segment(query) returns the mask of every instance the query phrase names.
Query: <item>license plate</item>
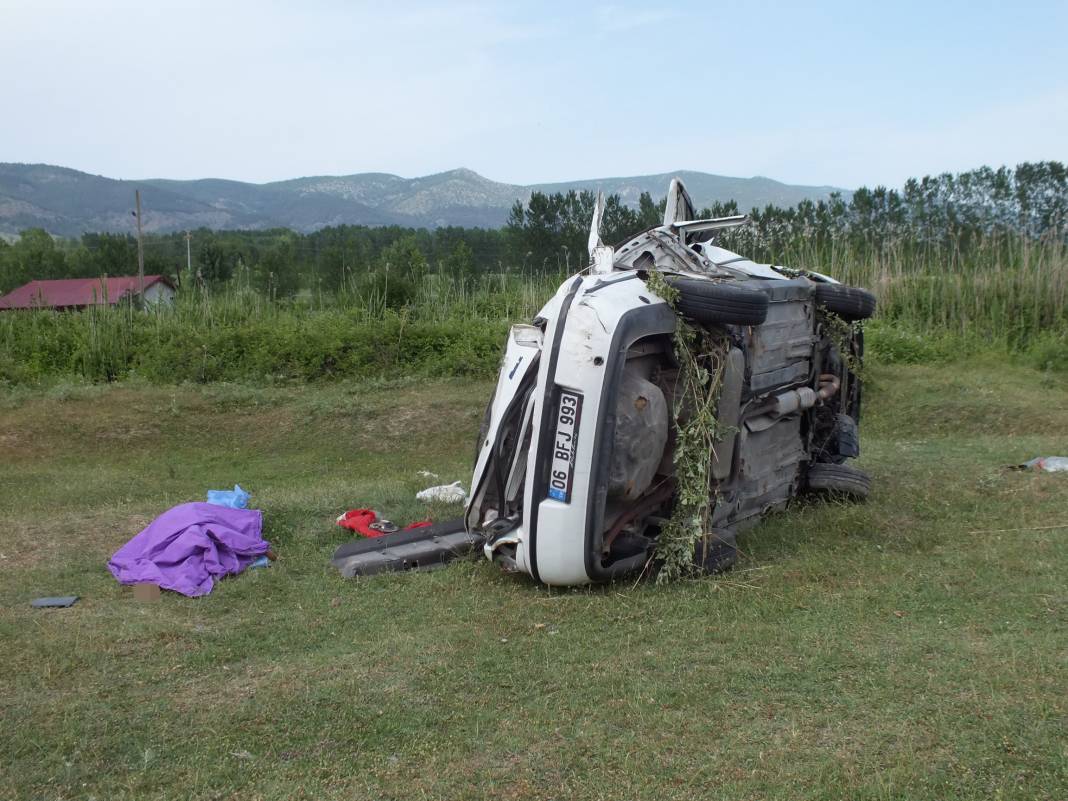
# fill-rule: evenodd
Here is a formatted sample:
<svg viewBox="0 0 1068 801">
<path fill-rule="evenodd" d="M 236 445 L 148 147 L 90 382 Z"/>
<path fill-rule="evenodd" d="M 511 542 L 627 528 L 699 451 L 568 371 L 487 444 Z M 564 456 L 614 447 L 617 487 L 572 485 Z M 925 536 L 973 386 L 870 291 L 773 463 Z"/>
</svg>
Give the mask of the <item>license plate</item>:
<svg viewBox="0 0 1068 801">
<path fill-rule="evenodd" d="M 548 498 L 566 503 L 570 502 L 582 403 L 583 397 L 579 394 L 568 391 L 561 391 L 560 395 L 549 481 Z"/>
</svg>

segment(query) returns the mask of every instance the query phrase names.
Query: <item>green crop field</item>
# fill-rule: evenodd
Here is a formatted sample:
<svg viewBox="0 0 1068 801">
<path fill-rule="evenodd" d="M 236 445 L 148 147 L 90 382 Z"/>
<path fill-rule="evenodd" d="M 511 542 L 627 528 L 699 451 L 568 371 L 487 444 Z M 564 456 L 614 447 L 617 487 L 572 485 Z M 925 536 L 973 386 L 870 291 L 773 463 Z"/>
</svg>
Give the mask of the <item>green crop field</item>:
<svg viewBox="0 0 1068 801">
<path fill-rule="evenodd" d="M 1068 376 L 989 357 L 934 365 L 872 365 L 860 463 L 875 476 L 875 495 L 865 506 L 801 503 L 741 537 L 742 561 L 730 574 L 660 586 L 634 582 L 571 590 L 548 589 L 480 562 L 458 563 L 438 572 L 342 581 L 327 561 L 344 536 L 333 518 L 348 507 L 373 506 L 399 522 L 427 515 L 413 494 L 427 483 L 420 469 L 467 482 L 473 437 L 491 384 L 482 379 L 340 381 L 312 386 L 85 384 L 9 385 L 0 393 L 0 797 L 61 799 L 246 798 L 1063 799 L 1068 785 L 1068 510 L 1068 477 L 1008 471 L 1002 466 L 1042 454 L 1068 453 Z M 162 510 L 236 481 L 252 491 L 279 559 L 273 566 L 226 580 L 198 601 L 166 593 L 158 603 L 139 603 L 105 571 L 108 556 Z M 69 610 L 31 610 L 34 596 L 70 593 L 82 598 Z"/>
</svg>

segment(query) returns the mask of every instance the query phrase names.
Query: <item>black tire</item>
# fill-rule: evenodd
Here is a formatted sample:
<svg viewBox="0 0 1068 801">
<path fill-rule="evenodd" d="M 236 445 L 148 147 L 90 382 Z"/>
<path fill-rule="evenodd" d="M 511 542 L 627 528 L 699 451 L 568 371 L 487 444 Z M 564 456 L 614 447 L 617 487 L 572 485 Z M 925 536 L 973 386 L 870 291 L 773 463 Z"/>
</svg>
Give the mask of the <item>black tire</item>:
<svg viewBox="0 0 1068 801">
<path fill-rule="evenodd" d="M 845 464 L 815 463 L 808 468 L 806 487 L 808 491 L 824 494 L 833 497 L 843 497 L 860 501 L 868 499 L 871 489 L 871 477 L 863 471 Z"/>
<path fill-rule="evenodd" d="M 864 289 L 837 284 L 821 284 L 816 285 L 814 295 L 817 304 L 845 320 L 850 322 L 868 319 L 874 314 L 876 306 L 876 298 L 872 293 Z"/>
<path fill-rule="evenodd" d="M 736 534 L 732 529 L 713 528 L 695 544 L 694 563 L 700 571 L 710 574 L 725 572 L 736 564 L 738 556 Z"/>
<path fill-rule="evenodd" d="M 768 297 L 760 292 L 727 284 L 692 278 L 670 277 L 667 282 L 679 292 L 677 310 L 684 316 L 700 324 L 760 325 L 765 321 L 768 307 Z"/>
</svg>

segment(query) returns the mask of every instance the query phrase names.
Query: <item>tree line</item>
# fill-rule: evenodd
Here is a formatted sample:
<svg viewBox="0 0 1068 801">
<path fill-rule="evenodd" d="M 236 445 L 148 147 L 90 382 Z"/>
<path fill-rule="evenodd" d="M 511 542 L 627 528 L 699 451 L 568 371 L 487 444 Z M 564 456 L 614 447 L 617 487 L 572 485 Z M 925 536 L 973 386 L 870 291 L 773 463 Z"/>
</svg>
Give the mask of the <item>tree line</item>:
<svg viewBox="0 0 1068 801">
<path fill-rule="evenodd" d="M 287 229 L 216 231 L 202 228 L 191 233 L 188 267 L 186 234 L 149 234 L 145 241 L 145 273 L 169 275 L 181 284 L 208 287 L 236 282 L 283 299 L 308 291 L 330 292 L 375 287 L 399 301 L 430 273 L 465 279 L 500 273 L 542 274 L 575 272 L 587 264 L 587 239 L 595 198 L 592 192 L 534 193 L 526 202 L 516 201 L 502 229 L 332 226 L 305 235 Z M 725 233 L 720 244 L 761 261 L 780 262 L 799 252 L 825 253 L 828 248 L 845 247 L 855 258 L 867 258 L 889 248 L 915 254 L 967 253 L 1003 235 L 1035 240 L 1065 236 L 1068 231 L 1068 173 L 1063 163 L 1050 161 L 911 179 L 900 189 L 860 188 L 847 198 L 837 195 L 787 208 L 772 206 L 750 210 L 751 225 Z M 136 241 L 132 234 L 88 233 L 77 239 L 55 239 L 40 228 L 25 230 L 13 244 L 0 239 L 0 293 L 34 279 L 128 275 L 137 272 Z M 607 198 L 602 230 L 605 242 L 616 243 L 661 222 L 664 203 L 643 192 L 636 207 L 627 206 L 617 194 Z M 735 203 L 727 201 L 701 210 L 700 216 L 713 217 L 740 213 Z"/>
</svg>

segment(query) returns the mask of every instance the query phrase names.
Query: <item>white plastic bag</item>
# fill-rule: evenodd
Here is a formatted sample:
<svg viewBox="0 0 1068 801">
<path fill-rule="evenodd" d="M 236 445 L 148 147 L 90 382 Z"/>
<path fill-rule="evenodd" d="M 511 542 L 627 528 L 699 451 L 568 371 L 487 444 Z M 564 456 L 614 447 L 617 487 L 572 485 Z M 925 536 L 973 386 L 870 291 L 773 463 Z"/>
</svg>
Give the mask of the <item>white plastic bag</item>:
<svg viewBox="0 0 1068 801">
<path fill-rule="evenodd" d="M 417 493 L 416 499 L 426 503 L 436 502 L 441 503 L 466 503 L 467 499 L 467 494 L 461 485 L 461 481 L 457 481 L 450 484 L 430 487 Z"/>
</svg>

